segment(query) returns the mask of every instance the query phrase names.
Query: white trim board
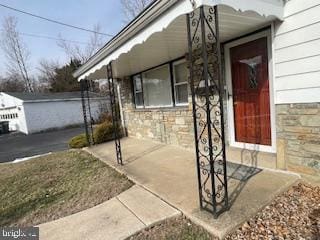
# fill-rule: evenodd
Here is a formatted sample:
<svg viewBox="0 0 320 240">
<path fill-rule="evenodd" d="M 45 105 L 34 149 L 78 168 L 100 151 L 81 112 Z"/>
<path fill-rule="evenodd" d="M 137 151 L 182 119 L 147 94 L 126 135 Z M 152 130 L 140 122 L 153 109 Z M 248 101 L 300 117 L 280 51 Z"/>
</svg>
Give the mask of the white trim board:
<svg viewBox="0 0 320 240">
<path fill-rule="evenodd" d="M 293 89 L 281 90 L 277 90 L 276 95 L 277 105 L 284 104 L 295 104 L 306 103 L 304 104 L 320 103 L 320 87 L 314 87 L 310 88 Z"/>
<path fill-rule="evenodd" d="M 272 29 L 270 30 L 262 31 L 258 33 L 242 38 L 226 44 L 224 47 L 225 53 L 225 75 L 227 87 L 228 95 L 230 96 L 227 101 L 228 123 L 229 137 L 228 135 L 230 146 L 233 147 L 264 152 L 276 153 L 276 117 L 275 113 L 274 92 L 274 78 L 273 69 L 274 69 L 272 57 L 273 56 L 272 51 L 273 41 L 271 37 L 272 33 Z M 230 48 L 258 39 L 263 37 L 267 37 L 268 41 L 268 56 L 269 64 L 268 62 L 269 76 L 269 85 L 270 107 L 271 135 L 271 146 L 238 142 L 236 142 L 235 137 L 234 115 L 233 102 L 232 79 L 231 69 L 230 62 Z"/>
</svg>

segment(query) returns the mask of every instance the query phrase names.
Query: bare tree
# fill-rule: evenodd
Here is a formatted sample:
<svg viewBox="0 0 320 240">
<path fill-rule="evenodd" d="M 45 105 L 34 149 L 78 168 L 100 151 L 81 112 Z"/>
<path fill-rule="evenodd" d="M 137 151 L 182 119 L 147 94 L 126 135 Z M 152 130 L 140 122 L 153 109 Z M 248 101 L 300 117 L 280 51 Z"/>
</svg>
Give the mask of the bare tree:
<svg viewBox="0 0 320 240">
<path fill-rule="evenodd" d="M 94 24 L 94 32 L 97 32 L 90 36 L 89 42 L 84 46 L 80 46 L 80 44 L 75 44 L 77 43 L 71 44 L 72 43 L 66 41 L 61 35 L 59 36 L 60 40 L 57 44 L 65 53 L 70 59 L 74 59 L 79 60 L 82 64 L 88 60 L 94 53 L 102 47 L 104 42 L 102 37 L 98 32 L 100 32 L 101 28 L 100 24 L 96 24 L 95 26 Z"/>
<path fill-rule="evenodd" d="M 9 75 L 14 76 L 19 76 L 25 84 L 25 89 L 29 92 L 33 92 L 33 90 L 28 68 L 28 63 L 30 55 L 29 51 L 26 45 L 23 41 L 17 29 L 17 18 L 10 16 L 5 18 L 2 26 L 3 30 L 1 41 L 1 46 L 3 50 L 7 60 L 7 66 Z"/>
<path fill-rule="evenodd" d="M 39 70 L 38 79 L 37 77 L 38 83 L 37 90 L 40 92 L 45 92 L 50 90 L 51 84 L 55 81 L 56 75 L 56 70 L 60 68 L 60 65 L 58 61 L 57 60 L 53 60 L 41 59 L 37 68 L 38 72 Z"/>
<path fill-rule="evenodd" d="M 21 80 L 20 80 L 19 76 L 13 75 L 9 75 L 4 78 L 0 77 L 0 91 L 5 92 L 23 92 L 25 89 L 25 85 L 23 81 Z"/>
<path fill-rule="evenodd" d="M 125 22 L 129 22 L 133 19 L 147 7 L 153 0 L 121 0 L 121 2 L 123 10 L 125 17 Z"/>
<path fill-rule="evenodd" d="M 37 68 L 40 73 L 39 78 L 40 81 L 44 83 L 49 83 L 53 81 L 55 79 L 56 71 L 60 66 L 59 62 L 54 60 L 41 59 L 39 62 L 39 66 Z"/>
</svg>

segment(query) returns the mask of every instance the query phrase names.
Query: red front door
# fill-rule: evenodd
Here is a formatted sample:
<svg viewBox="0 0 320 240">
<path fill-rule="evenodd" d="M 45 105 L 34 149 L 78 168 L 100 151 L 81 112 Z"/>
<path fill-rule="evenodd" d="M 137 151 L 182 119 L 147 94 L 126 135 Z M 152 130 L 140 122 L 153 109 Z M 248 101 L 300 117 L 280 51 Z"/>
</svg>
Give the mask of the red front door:
<svg viewBox="0 0 320 240">
<path fill-rule="evenodd" d="M 270 111 L 269 85 L 268 62 L 268 58 L 267 37 L 253 41 L 231 48 L 230 51 L 232 78 L 234 115 L 235 139 L 238 142 L 266 145 L 271 145 L 271 134 Z"/>
</svg>

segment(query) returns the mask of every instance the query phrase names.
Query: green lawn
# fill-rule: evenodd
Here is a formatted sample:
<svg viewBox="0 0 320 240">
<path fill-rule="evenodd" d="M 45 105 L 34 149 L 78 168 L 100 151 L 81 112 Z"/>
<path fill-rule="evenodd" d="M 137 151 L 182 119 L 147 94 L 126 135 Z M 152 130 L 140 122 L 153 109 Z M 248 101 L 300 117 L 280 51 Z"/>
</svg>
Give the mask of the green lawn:
<svg viewBox="0 0 320 240">
<path fill-rule="evenodd" d="M 99 160 L 84 152 L 80 151 L 68 151 L 56 153 L 20 163 L 12 164 L 0 164 L 0 226 L 28 226 L 35 225 L 53 220 L 87 209 L 103 202 L 119 194 L 133 185 L 128 179 L 115 171 Z"/>
</svg>

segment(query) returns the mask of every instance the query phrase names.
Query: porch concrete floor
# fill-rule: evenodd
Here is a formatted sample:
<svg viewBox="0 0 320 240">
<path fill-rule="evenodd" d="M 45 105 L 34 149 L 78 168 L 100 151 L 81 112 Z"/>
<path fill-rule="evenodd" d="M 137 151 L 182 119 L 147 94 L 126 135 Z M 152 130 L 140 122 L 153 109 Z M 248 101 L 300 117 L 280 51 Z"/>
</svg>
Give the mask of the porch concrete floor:
<svg viewBox="0 0 320 240">
<path fill-rule="evenodd" d="M 228 177 L 229 197 L 231 205 L 230 210 L 220 215 L 218 219 L 214 219 L 211 214 L 199 209 L 199 205 L 197 180 L 195 158 L 194 152 L 177 147 L 144 140 L 140 140 L 132 138 L 125 138 L 121 140 L 124 166 L 117 166 L 115 158 L 115 147 L 114 142 L 98 145 L 87 149 L 90 153 L 104 161 L 126 175 L 138 184 L 147 189 L 181 211 L 189 218 L 196 223 L 202 226 L 217 237 L 222 238 L 258 212 L 262 208 L 272 201 L 275 196 L 284 191 L 298 180 L 299 176 L 283 172 L 268 170 L 263 170 L 246 181 L 241 181 Z"/>
</svg>

